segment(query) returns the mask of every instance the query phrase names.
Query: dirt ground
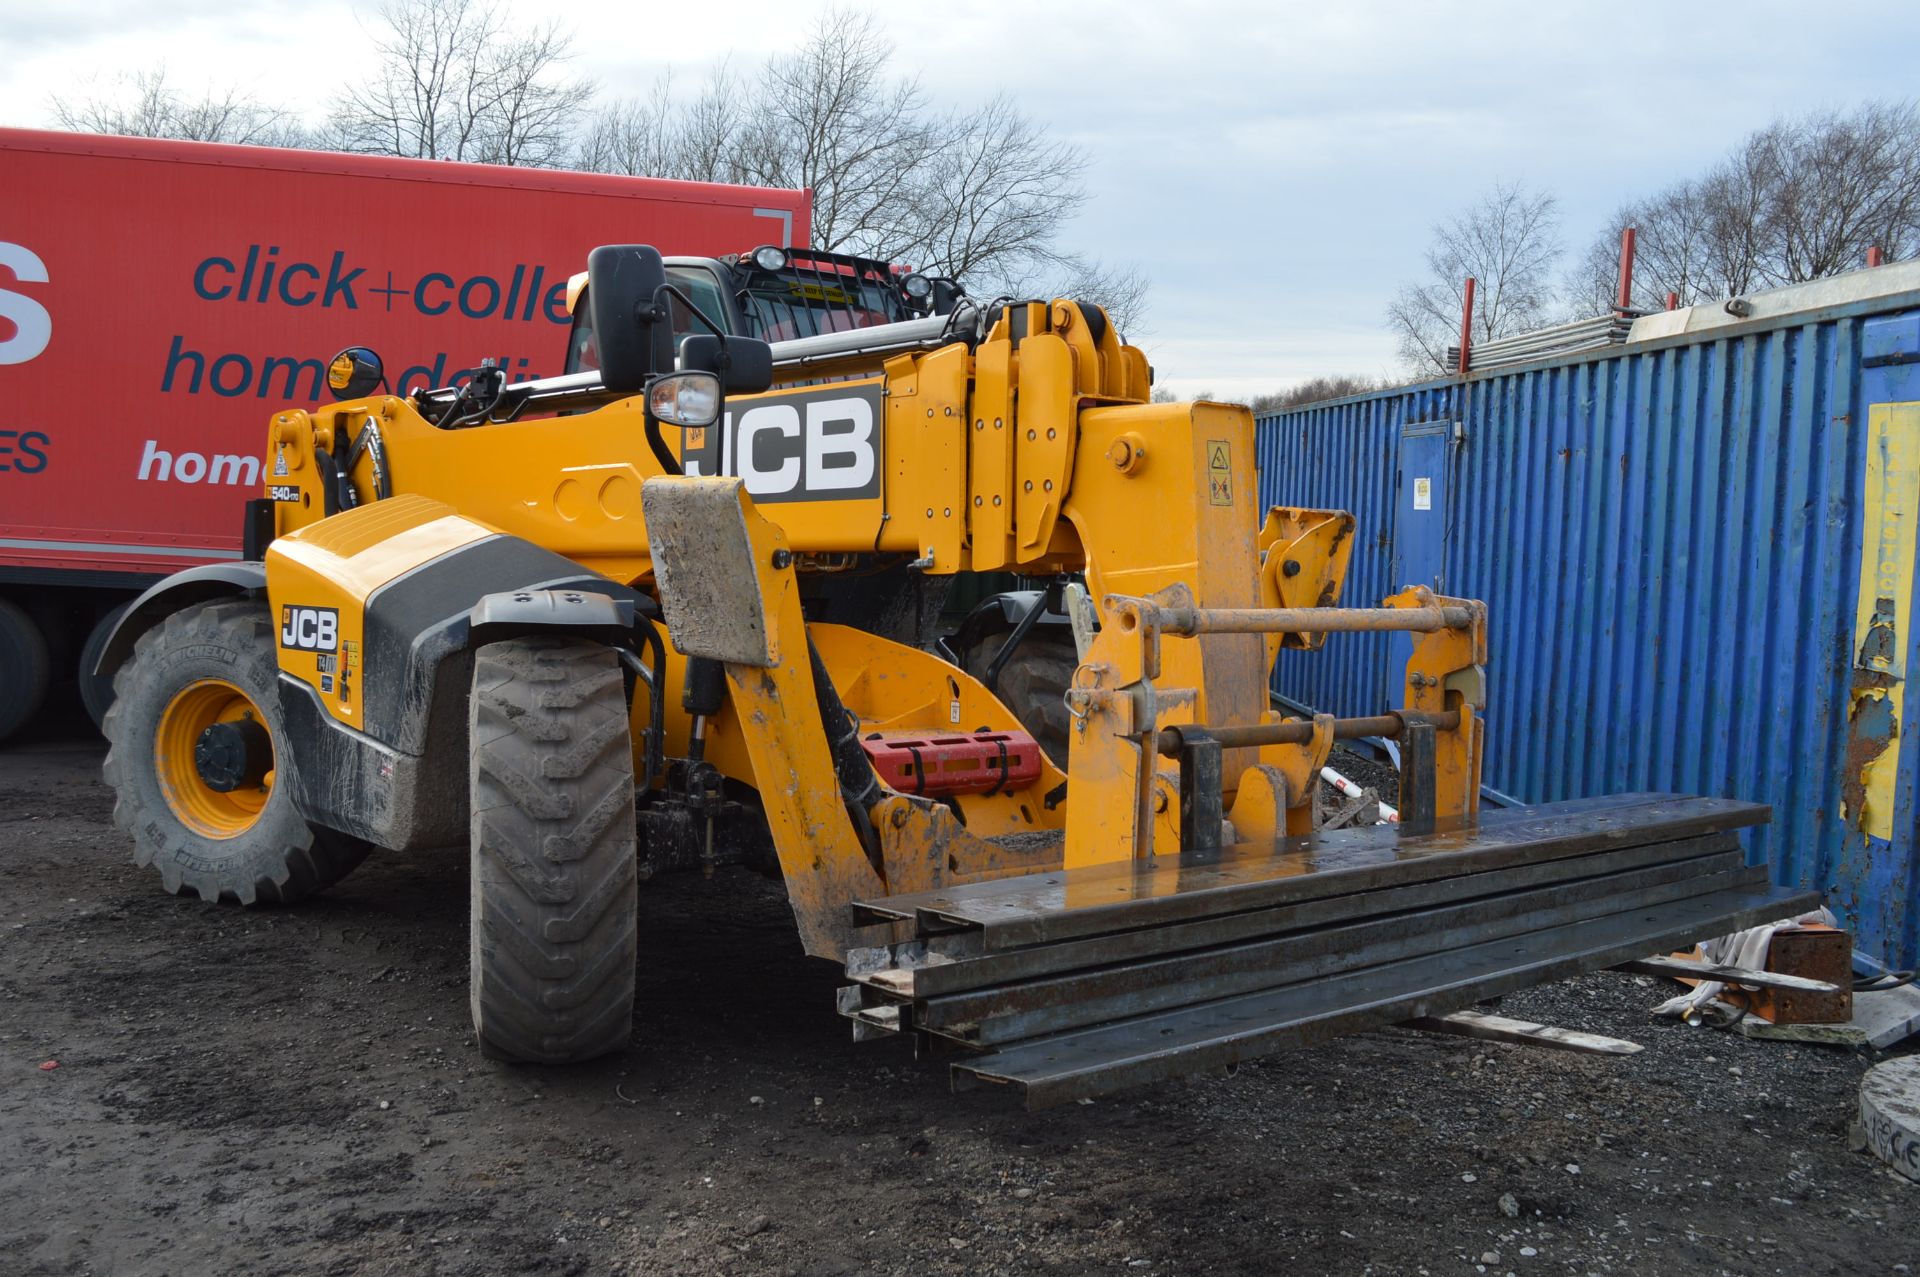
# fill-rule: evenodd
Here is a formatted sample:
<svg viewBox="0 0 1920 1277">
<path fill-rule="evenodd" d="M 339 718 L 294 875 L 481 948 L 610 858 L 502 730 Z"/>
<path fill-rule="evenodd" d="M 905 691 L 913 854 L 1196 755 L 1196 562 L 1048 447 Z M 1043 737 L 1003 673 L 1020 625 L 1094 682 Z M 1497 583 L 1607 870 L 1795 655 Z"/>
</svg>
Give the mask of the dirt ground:
<svg viewBox="0 0 1920 1277">
<path fill-rule="evenodd" d="M 1643 1041 L 1641 1056 L 1604 1060 L 1387 1031 L 1101 1102 L 1027 1116 L 995 1093 L 950 1094 L 941 1069 L 892 1042 L 855 1046 L 831 1009 L 835 971 L 800 956 L 778 888 L 744 873 L 646 884 L 635 1046 L 626 1056 L 575 1069 L 498 1068 L 479 1058 L 465 1031 L 466 891 L 463 852 L 375 859 L 321 901 L 253 912 L 168 898 L 111 826 L 98 746 L 77 732 L 0 752 L 0 1270 L 9 1273 L 573 1274 L 1152 1273 L 1885 1274 L 1920 1265 L 1920 1191 L 1848 1146 L 1863 1057 L 1652 1021 L 1653 981 L 1609 973 L 1507 999 L 1509 1013 Z"/>
</svg>

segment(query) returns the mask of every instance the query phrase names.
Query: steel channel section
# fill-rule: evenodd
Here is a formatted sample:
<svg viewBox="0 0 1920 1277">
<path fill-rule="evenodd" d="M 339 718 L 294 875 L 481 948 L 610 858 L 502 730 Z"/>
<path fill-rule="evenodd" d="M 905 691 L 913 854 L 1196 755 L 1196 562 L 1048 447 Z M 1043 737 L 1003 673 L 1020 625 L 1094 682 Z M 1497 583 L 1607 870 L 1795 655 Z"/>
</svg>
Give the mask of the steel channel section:
<svg viewBox="0 0 1920 1277">
<path fill-rule="evenodd" d="M 1204 731 L 1191 730 L 1184 733 L 1180 759 L 1180 839 L 1183 852 L 1195 855 L 1217 853 L 1223 844 L 1222 743 Z"/>
<path fill-rule="evenodd" d="M 1401 826 L 1409 833 L 1420 834 L 1431 832 L 1435 828 L 1437 797 L 1436 757 L 1437 744 L 1433 723 L 1408 721 L 1401 739 L 1399 806 Z"/>
<path fill-rule="evenodd" d="M 1181 636 L 1238 633 L 1280 633 L 1429 632 L 1470 626 L 1472 616 L 1462 607 L 1398 608 L 1353 608 L 1201 609 L 1181 607 L 1148 607 L 1144 609 L 1162 634 Z"/>
<path fill-rule="evenodd" d="M 1764 885 L 1764 871 L 1746 868 L 1736 842 L 1708 856 L 1434 909 L 1418 915 L 1393 915 L 1216 949 L 923 1000 L 915 1006 L 915 1026 L 935 1030 L 955 1030 L 961 1040 L 985 1043 L 1012 1041 L 1212 1000 L 1386 962 L 1437 953 L 1489 939 L 1562 926 L 1591 917 L 1734 888 Z"/>
<path fill-rule="evenodd" d="M 1157 737 L 1157 749 L 1164 757 L 1178 757 L 1184 735 L 1202 732 L 1218 740 L 1223 748 L 1272 744 L 1306 744 L 1314 738 L 1314 724 L 1309 721 L 1293 721 L 1237 726 L 1184 726 L 1161 729 Z M 1356 719 L 1335 719 L 1333 736 L 1336 741 L 1363 737 L 1398 738 L 1406 728 L 1407 720 L 1398 713 Z M 1429 716 L 1427 720 L 1437 729 L 1451 731 L 1459 726 L 1459 711 L 1451 710 Z"/>
<path fill-rule="evenodd" d="M 1447 592 L 1489 604 L 1486 785 L 1531 803 L 1632 788 L 1721 793 L 1774 806 L 1776 822 L 1750 837 L 1749 852 L 1770 862 L 1775 881 L 1825 890 L 1862 950 L 1900 969 L 1920 963 L 1920 802 L 1905 802 L 1890 840 L 1865 835 L 1842 797 L 1849 774 L 1851 651 L 1866 525 L 1865 476 L 1873 404 L 1920 401 L 1920 364 L 1866 365 L 1874 328 L 1913 321 L 1920 293 L 1904 291 L 1597 351 L 1545 356 L 1526 365 L 1301 407 L 1260 418 L 1255 436 L 1262 503 L 1349 510 L 1358 523 L 1343 602 L 1372 604 L 1406 583 L 1392 578 L 1402 430 L 1423 422 L 1459 425 L 1439 529 Z M 1384 635 L 1335 635 L 1320 652 L 1281 652 L 1273 687 L 1293 702 L 1344 717 L 1373 716 L 1402 703 Z M 1901 792 L 1914 793 L 1920 731 L 1901 724 Z"/>
<path fill-rule="evenodd" d="M 1819 902 L 1816 893 L 1767 887 L 1723 891 L 1576 922 L 1568 926 L 1495 940 L 1339 975 L 1020 1044 L 953 1064 L 956 1087 L 976 1080 L 1014 1084 L 1023 1090 L 1028 1107 L 1037 1109 L 1246 1060 L 1281 1049 L 1425 1016 L 1447 1014 L 1488 998 L 1799 912 Z"/>
<path fill-rule="evenodd" d="M 985 948 L 1000 949 L 1179 921 L 1655 841 L 1668 841 L 1762 823 L 1769 816 L 1765 807 L 1720 799 L 1643 795 L 1485 814 L 1473 825 L 1442 827 L 1427 835 L 1404 834 L 1390 825 L 1289 838 L 1268 849 L 1245 848 L 1195 860 L 1175 855 L 1002 880 L 866 903 L 866 911 L 877 916 L 928 917 L 935 931 L 965 924 L 980 928 Z"/>
<path fill-rule="evenodd" d="M 1175 856 L 1160 856 L 1146 868 L 1124 860 L 1069 871 L 1055 870 L 954 887 L 909 893 L 855 903 L 869 921 L 911 920 L 917 915 L 947 912 L 958 925 L 973 925 L 981 919 L 967 916 L 966 910 L 1003 910 L 1002 900 L 1041 893 L 1050 887 L 1089 890 L 1115 878 L 1130 880 L 1157 872 L 1158 865 L 1183 863 Z M 1483 810 L 1475 821 L 1445 822 L 1436 835 L 1447 840 L 1446 850 L 1460 850 L 1470 837 L 1481 841 L 1507 841 L 1527 836 L 1521 826 L 1564 828 L 1566 820 L 1598 814 L 1621 814 L 1633 809 L 1702 801 L 1686 796 L 1649 793 L 1622 793 L 1549 804 Z M 1421 848 L 1435 845 L 1433 837 L 1409 838 L 1392 823 L 1368 827 L 1352 827 L 1278 839 L 1271 847 L 1242 844 L 1208 865 L 1241 876 L 1291 876 L 1305 871 L 1294 857 L 1310 851 L 1331 854 L 1366 848 Z M 1765 821 L 1765 809 L 1748 805 L 1751 821 Z"/>
<path fill-rule="evenodd" d="M 975 933 L 940 937 L 906 949 L 924 948 L 926 956 L 914 955 L 920 965 L 849 971 L 849 975 L 900 997 L 925 998 L 1066 971 L 1149 958 L 1184 950 L 1196 950 L 1370 917 L 1400 914 L 1593 876 L 1611 874 L 1712 853 L 1728 835 L 1718 834 L 1675 842 L 1660 842 L 1611 851 L 1332 897 L 1283 906 L 1010 951 L 983 953 Z"/>
</svg>

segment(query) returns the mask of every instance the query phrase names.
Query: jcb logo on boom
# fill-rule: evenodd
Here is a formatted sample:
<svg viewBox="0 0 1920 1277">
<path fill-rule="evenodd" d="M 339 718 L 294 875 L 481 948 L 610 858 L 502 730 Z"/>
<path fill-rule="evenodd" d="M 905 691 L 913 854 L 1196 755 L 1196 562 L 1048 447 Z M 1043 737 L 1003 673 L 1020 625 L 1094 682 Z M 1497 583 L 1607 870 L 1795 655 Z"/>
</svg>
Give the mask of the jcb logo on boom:
<svg viewBox="0 0 1920 1277">
<path fill-rule="evenodd" d="M 718 430 L 688 431 L 683 446 L 683 466 L 689 475 L 738 475 L 755 500 L 766 502 L 876 498 L 880 495 L 883 406 L 879 386 L 838 386 L 768 397 L 728 412 Z"/>
<path fill-rule="evenodd" d="M 287 605 L 282 608 L 281 646 L 290 649 L 331 653 L 337 649 L 338 625 L 337 609 Z"/>
</svg>

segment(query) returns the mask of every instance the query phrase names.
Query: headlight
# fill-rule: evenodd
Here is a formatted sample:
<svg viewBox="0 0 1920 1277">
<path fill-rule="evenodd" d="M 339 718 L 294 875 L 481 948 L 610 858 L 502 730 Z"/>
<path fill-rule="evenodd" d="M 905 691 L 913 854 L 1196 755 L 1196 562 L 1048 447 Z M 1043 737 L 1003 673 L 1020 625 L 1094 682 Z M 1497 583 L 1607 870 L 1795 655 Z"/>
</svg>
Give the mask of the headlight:
<svg viewBox="0 0 1920 1277">
<path fill-rule="evenodd" d="M 752 252 L 751 258 L 756 267 L 767 272 L 777 272 L 786 268 L 789 260 L 788 254 L 777 246 L 760 246 Z"/>
<path fill-rule="evenodd" d="M 658 421 L 681 427 L 703 427 L 713 424 L 719 416 L 722 399 L 721 382 L 715 374 L 704 372 L 681 372 L 657 378 L 646 391 L 648 413 Z"/>
<path fill-rule="evenodd" d="M 917 301 L 925 300 L 931 296 L 933 289 L 932 281 L 926 276 L 911 272 L 901 279 L 900 286 L 906 296 Z"/>
</svg>

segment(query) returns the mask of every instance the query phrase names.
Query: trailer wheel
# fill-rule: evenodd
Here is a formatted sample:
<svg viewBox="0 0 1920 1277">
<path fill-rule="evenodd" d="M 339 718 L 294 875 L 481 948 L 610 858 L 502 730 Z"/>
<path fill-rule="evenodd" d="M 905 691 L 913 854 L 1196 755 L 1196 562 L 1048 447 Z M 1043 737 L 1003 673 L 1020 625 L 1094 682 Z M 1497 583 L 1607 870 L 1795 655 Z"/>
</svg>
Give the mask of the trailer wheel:
<svg viewBox="0 0 1920 1277">
<path fill-rule="evenodd" d="M 1055 766 L 1065 769 L 1071 721 L 1064 699 L 1079 661 L 1071 632 L 1057 632 L 1051 627 L 1030 631 L 1000 672 L 996 695 L 1037 741 Z M 989 635 L 963 656 L 963 668 L 976 677 L 982 677 L 1010 634 L 1010 630 Z"/>
<path fill-rule="evenodd" d="M 116 794 L 114 823 L 134 839 L 134 862 L 157 869 L 167 892 L 251 904 L 292 902 L 331 886 L 358 865 L 372 848 L 364 841 L 308 824 L 294 803 L 291 773 L 296 765 L 280 713 L 273 628 L 265 604 L 243 599 L 221 599 L 185 607 L 143 634 L 114 678 L 115 699 L 103 718 L 109 746 L 103 775 Z"/>
<path fill-rule="evenodd" d="M 94 669 L 117 624 L 131 606 L 130 602 L 113 609 L 100 618 L 89 633 L 81 649 L 76 679 L 81 699 L 96 727 L 103 727 L 106 713 L 114 698 L 114 672 L 95 674 Z"/>
<path fill-rule="evenodd" d="M 31 718 L 44 700 L 51 675 L 50 655 L 45 637 L 31 616 L 8 600 L 0 599 L 0 742 L 11 735 Z"/>
<path fill-rule="evenodd" d="M 614 651 L 599 644 L 555 636 L 504 641 L 480 647 L 475 656 L 469 711 L 471 832 L 470 999 L 474 1028 L 483 1054 L 502 1060 L 548 1064 L 580 1061 L 622 1049 L 629 1041 L 636 979 L 637 837 L 633 764 L 624 674 Z"/>
</svg>

